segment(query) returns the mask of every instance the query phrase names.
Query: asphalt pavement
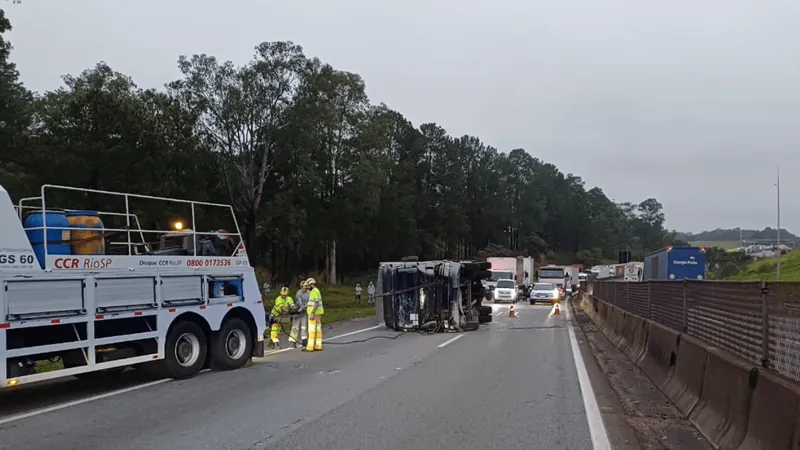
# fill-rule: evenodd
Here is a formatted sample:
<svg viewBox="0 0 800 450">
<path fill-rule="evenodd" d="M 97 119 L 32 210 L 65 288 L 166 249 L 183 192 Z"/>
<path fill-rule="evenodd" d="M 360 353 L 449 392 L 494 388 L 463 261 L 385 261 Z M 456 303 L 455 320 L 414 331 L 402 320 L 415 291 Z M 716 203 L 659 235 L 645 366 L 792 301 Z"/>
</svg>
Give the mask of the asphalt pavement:
<svg viewBox="0 0 800 450">
<path fill-rule="evenodd" d="M 325 330 L 325 338 L 341 336 L 327 342 L 321 354 L 286 350 L 256 361 L 252 367 L 232 372 L 205 372 L 190 380 L 174 381 L 126 379 L 123 384 L 101 387 L 82 387 L 91 391 L 88 395 L 70 381 L 0 397 L 0 442 L 3 448 L 48 449 L 157 449 L 174 450 L 263 449 L 387 450 L 436 448 L 445 450 L 494 449 L 592 450 L 593 435 L 588 421 L 565 315 L 551 315 L 551 307 L 517 304 L 518 318 L 508 318 L 508 305 L 495 306 L 494 322 L 474 332 L 427 335 L 374 329 L 375 319 L 348 323 Z M 34 406 L 27 405 L 23 398 L 29 398 Z"/>
</svg>

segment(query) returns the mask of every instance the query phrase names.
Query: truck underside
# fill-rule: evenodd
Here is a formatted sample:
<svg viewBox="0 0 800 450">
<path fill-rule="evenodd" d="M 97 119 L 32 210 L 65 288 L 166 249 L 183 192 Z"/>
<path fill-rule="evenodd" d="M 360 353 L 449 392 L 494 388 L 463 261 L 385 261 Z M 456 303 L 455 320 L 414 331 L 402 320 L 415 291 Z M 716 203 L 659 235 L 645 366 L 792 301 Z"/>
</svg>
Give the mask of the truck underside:
<svg viewBox="0 0 800 450">
<path fill-rule="evenodd" d="M 386 326 L 399 331 L 419 330 L 429 332 L 468 331 L 477 329 L 481 323 L 491 322 L 491 306 L 482 304 L 485 293 L 481 281 L 489 277 L 489 263 L 483 262 L 438 260 L 432 261 L 419 261 L 410 256 L 399 263 L 383 263 L 380 268 L 377 289 L 383 300 L 383 319 Z"/>
</svg>

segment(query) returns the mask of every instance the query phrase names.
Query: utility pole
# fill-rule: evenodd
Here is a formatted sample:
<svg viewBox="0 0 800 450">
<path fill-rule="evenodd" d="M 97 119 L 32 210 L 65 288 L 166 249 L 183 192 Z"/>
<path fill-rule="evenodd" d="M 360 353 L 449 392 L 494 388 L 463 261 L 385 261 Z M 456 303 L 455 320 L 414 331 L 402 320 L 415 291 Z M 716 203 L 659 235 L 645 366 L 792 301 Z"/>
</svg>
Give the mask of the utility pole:
<svg viewBox="0 0 800 450">
<path fill-rule="evenodd" d="M 777 267 L 776 280 L 780 282 L 781 260 L 781 246 L 780 235 L 781 231 L 780 218 L 780 176 L 779 165 L 777 168 L 777 177 L 776 181 L 777 195 L 777 240 L 778 254 Z"/>
</svg>

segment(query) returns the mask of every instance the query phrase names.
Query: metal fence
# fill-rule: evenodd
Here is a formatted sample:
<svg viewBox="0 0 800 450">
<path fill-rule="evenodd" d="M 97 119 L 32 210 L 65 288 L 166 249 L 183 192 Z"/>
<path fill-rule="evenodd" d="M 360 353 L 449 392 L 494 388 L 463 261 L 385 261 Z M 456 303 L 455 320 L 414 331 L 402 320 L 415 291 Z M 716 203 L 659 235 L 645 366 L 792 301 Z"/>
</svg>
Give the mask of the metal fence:
<svg viewBox="0 0 800 450">
<path fill-rule="evenodd" d="M 696 281 L 680 281 L 620 282 L 595 282 L 588 288 L 592 296 L 632 313 L 638 315 L 728 350 L 760 366 L 771 369 L 789 378 L 800 381 L 800 282 L 752 282 Z"/>
</svg>

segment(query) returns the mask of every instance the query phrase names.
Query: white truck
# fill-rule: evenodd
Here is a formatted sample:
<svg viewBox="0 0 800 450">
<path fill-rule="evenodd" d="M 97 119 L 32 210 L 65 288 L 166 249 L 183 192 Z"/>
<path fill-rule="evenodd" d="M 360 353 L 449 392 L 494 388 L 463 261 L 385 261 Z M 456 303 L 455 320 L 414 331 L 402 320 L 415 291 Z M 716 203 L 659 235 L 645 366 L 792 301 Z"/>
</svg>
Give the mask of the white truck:
<svg viewBox="0 0 800 450">
<path fill-rule="evenodd" d="M 9 193 L 0 185 L 0 389 L 65 376 L 112 376 L 128 367 L 143 366 L 171 378 L 188 378 L 207 366 L 221 371 L 243 367 L 251 357 L 264 355 L 265 312 L 254 270 L 250 265 L 232 207 L 225 205 L 60 186 L 44 185 L 39 197 L 21 199 L 16 213 Z M 142 228 L 134 211 L 143 210 L 143 204 L 150 204 L 149 212 L 183 211 L 183 218 L 170 217 L 172 230 Z M 72 205 L 82 200 L 97 204 L 121 205 L 117 211 L 58 209 L 57 201 Z M 219 228 L 209 232 L 196 232 L 199 219 L 206 225 L 225 220 L 231 232 Z M 38 362 L 51 361 L 56 370 L 42 370 Z M 146 223 L 159 223 L 160 218 L 148 217 Z"/>
<path fill-rule="evenodd" d="M 625 270 L 623 278 L 623 281 L 628 282 L 639 282 L 643 280 L 643 262 L 630 262 L 625 265 Z"/>
<path fill-rule="evenodd" d="M 576 267 L 570 266 L 564 266 L 565 277 L 569 277 L 567 281 L 572 289 L 576 290 L 580 282 L 579 275 L 580 270 Z"/>
<path fill-rule="evenodd" d="M 538 283 L 549 283 L 565 289 L 566 285 L 565 279 L 567 275 L 563 266 L 551 266 L 540 267 L 538 274 Z"/>
<path fill-rule="evenodd" d="M 592 273 L 595 274 L 596 278 L 601 279 L 608 278 L 614 276 L 614 273 L 611 267 L 607 265 L 600 265 L 596 266 L 593 266 L 591 270 Z"/>
<path fill-rule="evenodd" d="M 533 284 L 534 270 L 534 265 L 533 258 L 529 257 L 491 257 L 486 260 L 493 265 L 489 272 L 497 272 L 497 276 L 492 275 L 492 283 L 496 284 L 497 280 L 502 279 L 509 279 L 514 280 L 518 288 L 528 288 Z M 510 272 L 512 276 L 505 276 Z"/>
</svg>

